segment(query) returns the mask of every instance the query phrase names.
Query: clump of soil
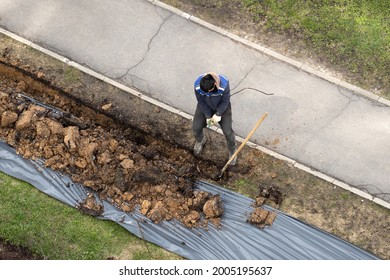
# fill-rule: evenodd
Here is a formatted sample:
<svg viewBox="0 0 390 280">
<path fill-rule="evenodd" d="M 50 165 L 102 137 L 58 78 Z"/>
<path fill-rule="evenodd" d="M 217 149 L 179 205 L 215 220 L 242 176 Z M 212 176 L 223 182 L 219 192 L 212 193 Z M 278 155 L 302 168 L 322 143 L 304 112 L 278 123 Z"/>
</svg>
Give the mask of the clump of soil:
<svg viewBox="0 0 390 280">
<path fill-rule="evenodd" d="M 255 199 L 256 206 L 260 206 L 264 204 L 268 204 L 273 206 L 274 207 L 279 209 L 283 200 L 283 195 L 281 191 L 279 190 L 277 186 L 269 185 L 271 186 L 260 186 L 259 188 L 259 192 Z"/>
<path fill-rule="evenodd" d="M 222 203 L 221 199 L 219 195 L 216 195 L 205 203 L 203 207 L 203 212 L 207 218 L 215 218 L 219 217 L 223 214 L 223 210 Z"/>
<path fill-rule="evenodd" d="M 87 196 L 76 208 L 83 212 L 92 216 L 97 216 L 101 215 L 104 211 L 104 208 L 102 204 L 100 203 L 98 203 L 97 199 L 92 193 L 88 193 Z"/>
<path fill-rule="evenodd" d="M 276 186 L 259 186 L 259 192 L 255 199 L 254 208 L 246 221 L 261 228 L 272 225 L 276 217 L 276 213 L 265 209 L 260 206 L 267 204 L 271 205 L 278 209 L 282 202 L 282 194 Z"/>
<path fill-rule="evenodd" d="M 259 228 L 263 228 L 266 226 L 271 226 L 274 221 L 276 217 L 276 213 L 271 211 L 269 211 L 260 207 L 256 207 L 251 213 L 248 218 L 247 221 L 251 224 L 258 226 Z"/>
<path fill-rule="evenodd" d="M 83 184 L 92 190 L 85 200 L 79 203 L 78 208 L 85 213 L 96 216 L 100 215 L 104 209 L 92 193 L 96 193 L 99 199 L 106 200 L 126 212 L 132 212 L 137 206 L 143 214 L 156 224 L 164 220 L 177 219 L 188 227 L 206 226 L 210 220 L 217 225 L 223 212 L 223 206 L 220 198 L 209 193 L 193 190 L 193 181 L 199 175 L 197 170 L 202 170 L 202 175 L 207 176 L 208 170 L 215 174 L 215 168 L 199 168 L 198 163 L 189 151 L 166 145 L 160 140 L 143 135 L 135 129 L 121 126 L 112 120 L 51 91 L 37 92 L 29 89 L 29 84 L 2 76 L 0 87 L 0 137 L 16 149 L 17 153 L 26 158 L 33 159 L 43 159 L 45 166 L 69 175 L 74 182 Z M 34 102 L 26 93 L 39 96 L 40 102 Z"/>
</svg>

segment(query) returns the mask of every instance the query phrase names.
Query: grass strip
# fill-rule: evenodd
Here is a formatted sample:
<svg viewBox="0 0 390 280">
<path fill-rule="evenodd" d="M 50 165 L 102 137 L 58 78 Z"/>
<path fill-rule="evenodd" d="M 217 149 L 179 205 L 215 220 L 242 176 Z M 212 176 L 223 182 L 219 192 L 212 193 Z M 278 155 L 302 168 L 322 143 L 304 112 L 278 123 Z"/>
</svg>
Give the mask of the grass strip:
<svg viewBox="0 0 390 280">
<path fill-rule="evenodd" d="M 317 1 L 295 0 L 278 1 L 274 0 L 244 0 L 244 5 L 252 14 L 256 21 L 264 21 L 267 29 L 303 38 L 316 53 L 323 55 L 334 65 L 348 70 L 352 73 L 356 73 L 362 76 L 364 80 L 375 82 L 379 88 L 384 87 L 388 88 L 385 93 L 390 98 L 390 83 L 389 79 L 390 65 L 390 1 L 384 0 L 373 1 L 369 0 L 325 0 Z"/>
<path fill-rule="evenodd" d="M 0 237 L 10 243 L 28 248 L 32 253 L 45 259 L 60 260 L 140 259 L 144 260 L 159 259 L 180 259 L 180 257 L 144 240 L 140 239 L 112 221 L 100 220 L 82 213 L 77 210 L 46 195 L 27 183 L 19 180 L 0 172 Z"/>
</svg>

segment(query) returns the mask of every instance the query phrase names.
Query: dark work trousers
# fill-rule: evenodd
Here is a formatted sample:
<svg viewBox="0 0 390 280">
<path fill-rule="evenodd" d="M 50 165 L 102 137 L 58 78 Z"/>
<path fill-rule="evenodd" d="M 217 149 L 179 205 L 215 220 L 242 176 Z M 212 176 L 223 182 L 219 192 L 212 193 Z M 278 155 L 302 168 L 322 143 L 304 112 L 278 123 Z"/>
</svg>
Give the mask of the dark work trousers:
<svg viewBox="0 0 390 280">
<path fill-rule="evenodd" d="M 221 117 L 220 125 L 227 142 L 228 149 L 230 153 L 234 153 L 236 147 L 235 140 L 235 134 L 232 128 L 232 116 L 231 103 L 225 111 Z M 206 122 L 206 118 L 198 105 L 196 109 L 194 117 L 192 126 L 194 137 L 197 142 L 201 142 L 204 136 L 203 129 L 207 126 Z"/>
</svg>

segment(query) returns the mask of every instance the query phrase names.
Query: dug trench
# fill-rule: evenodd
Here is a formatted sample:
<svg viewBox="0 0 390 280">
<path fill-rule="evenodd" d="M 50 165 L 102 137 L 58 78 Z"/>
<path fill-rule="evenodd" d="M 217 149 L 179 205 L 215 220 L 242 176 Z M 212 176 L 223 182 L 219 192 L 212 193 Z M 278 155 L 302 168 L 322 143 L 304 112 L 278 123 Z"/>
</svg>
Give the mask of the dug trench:
<svg viewBox="0 0 390 280">
<path fill-rule="evenodd" d="M 91 191 L 85 200 L 81 201 L 76 207 L 82 212 L 95 216 L 101 215 L 104 210 L 93 194 L 97 193 L 100 199 L 108 201 L 125 212 L 131 212 L 138 206 L 141 213 L 155 223 L 165 220 L 175 219 L 188 227 L 202 227 L 207 229 L 209 222 L 221 228 L 220 218 L 223 213 L 223 204 L 219 195 L 193 189 L 193 184 L 198 180 L 212 180 L 219 177 L 220 163 L 206 159 L 197 158 L 192 155 L 192 151 L 180 144 L 166 139 L 180 139 L 185 131 L 172 128 L 170 122 L 159 124 L 160 129 L 155 129 L 151 119 L 161 119 L 162 109 L 155 107 L 152 112 L 142 112 L 143 119 L 140 123 L 141 129 L 128 123 L 113 108 L 113 104 L 107 99 L 99 107 L 87 106 L 84 101 L 62 90 L 53 88 L 42 80 L 38 81 L 38 76 L 43 77 L 41 72 L 37 76 L 2 62 L 0 66 L 1 79 L 0 92 L 0 108 L 1 124 L 0 137 L 15 149 L 18 154 L 27 159 L 43 159 L 46 167 L 70 176 L 73 181 L 88 187 Z M 248 222 L 262 227 L 271 225 L 276 215 L 260 207 L 264 201 L 262 201 L 248 218 Z M 232 172 L 243 173 L 250 167 L 241 165 Z M 189 125 L 181 118 L 180 127 L 190 131 Z M 147 105 L 140 106 L 145 110 Z"/>
</svg>

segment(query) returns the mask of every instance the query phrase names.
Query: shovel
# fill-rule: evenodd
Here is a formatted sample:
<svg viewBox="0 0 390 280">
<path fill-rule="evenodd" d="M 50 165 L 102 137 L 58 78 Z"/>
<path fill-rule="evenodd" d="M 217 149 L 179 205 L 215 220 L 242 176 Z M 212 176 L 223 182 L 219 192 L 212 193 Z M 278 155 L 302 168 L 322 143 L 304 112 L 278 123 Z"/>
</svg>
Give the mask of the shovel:
<svg viewBox="0 0 390 280">
<path fill-rule="evenodd" d="M 243 148 L 250 138 L 254 133 L 259 126 L 268 114 L 269 113 L 265 113 L 258 121 L 255 126 L 250 132 L 244 140 L 239 147 L 235 152 L 230 158 L 222 169 L 221 172 L 221 173 L 218 178 L 218 179 L 222 178 L 223 175 L 226 170 L 231 162 L 238 154 Z"/>
</svg>

